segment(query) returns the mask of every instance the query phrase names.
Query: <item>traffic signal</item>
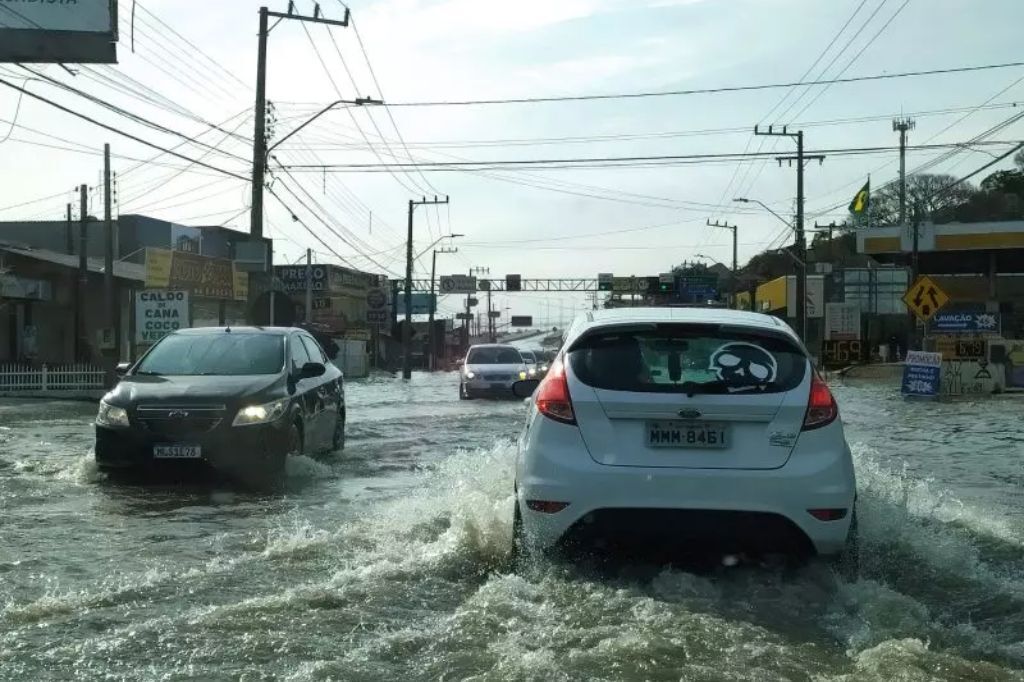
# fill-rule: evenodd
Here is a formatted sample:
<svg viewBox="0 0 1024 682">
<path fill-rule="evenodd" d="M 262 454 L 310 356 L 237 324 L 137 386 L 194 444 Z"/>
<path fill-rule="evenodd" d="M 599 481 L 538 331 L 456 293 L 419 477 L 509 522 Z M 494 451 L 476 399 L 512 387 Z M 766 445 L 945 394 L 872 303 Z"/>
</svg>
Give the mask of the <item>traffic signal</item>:
<svg viewBox="0 0 1024 682">
<path fill-rule="evenodd" d="M 521 275 L 515 274 L 506 275 L 506 291 L 511 292 L 518 292 L 522 290 L 522 280 Z"/>
</svg>

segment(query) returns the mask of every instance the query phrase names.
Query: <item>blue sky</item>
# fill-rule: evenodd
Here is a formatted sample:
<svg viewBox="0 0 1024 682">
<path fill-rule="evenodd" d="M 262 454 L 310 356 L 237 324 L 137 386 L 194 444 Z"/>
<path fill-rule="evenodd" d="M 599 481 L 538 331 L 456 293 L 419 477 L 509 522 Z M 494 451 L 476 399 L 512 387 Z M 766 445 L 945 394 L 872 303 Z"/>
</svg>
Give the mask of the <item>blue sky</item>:
<svg viewBox="0 0 1024 682">
<path fill-rule="evenodd" d="M 278 139 L 326 101 L 382 93 L 388 102 L 644 91 L 798 81 L 854 14 L 853 19 L 810 74 L 851 76 L 1018 61 L 1024 6 L 1019 0 L 828 0 L 525 0 L 514 5 L 483 0 L 384 0 L 351 4 L 356 25 L 370 58 L 378 90 L 352 29 L 328 29 L 312 25 L 309 32 L 331 76 L 327 75 L 300 24 L 282 23 L 271 36 L 268 94 L 278 112 Z M 733 196 L 757 197 L 785 215 L 792 211 L 796 174 L 774 163 L 529 172 L 411 174 L 278 175 L 278 184 L 320 202 L 332 225 L 381 265 L 399 272 L 407 199 L 436 192 L 451 195 L 451 209 L 422 209 L 417 216 L 418 251 L 449 229 L 466 234 L 458 255 L 442 257 L 441 272 L 487 266 L 495 276 L 516 271 L 528 277 L 582 277 L 605 273 L 653 275 L 700 253 L 727 262 L 731 251 L 729 232 L 705 227 L 707 217 L 739 223 L 741 260 L 784 238 L 785 229 L 771 214 L 732 203 Z M 413 158 L 490 160 L 792 150 L 791 142 L 751 136 L 754 123 L 805 123 L 809 150 L 896 144 L 889 119 L 896 114 L 1003 104 L 1004 108 L 918 116 L 911 143 L 964 141 L 1014 114 L 1009 103 L 1024 102 L 1024 68 L 812 88 L 620 101 L 486 107 L 392 108 L 391 113 Z M 135 55 L 130 52 L 130 28 L 122 27 L 121 65 L 72 78 L 56 66 L 40 70 L 192 136 L 205 126 L 105 88 L 94 74 L 135 79 L 208 121 L 226 121 L 248 136 L 252 131 L 243 111 L 251 106 L 258 2 L 207 3 L 196 0 L 143 0 L 142 5 L 210 55 L 217 67 L 168 34 L 147 11 L 137 14 Z M 120 159 L 122 212 L 146 212 L 168 220 L 220 223 L 246 228 L 246 183 L 162 167 L 131 169 L 135 162 Z M 389 117 L 381 110 L 335 111 L 279 151 L 282 164 L 371 163 L 406 154 Z M 63 144 L 17 127 L 0 148 L 0 207 L 54 194 L 81 182 L 96 183 L 100 158 L 27 144 Z M 894 178 L 897 156 L 832 157 L 807 171 L 808 213 L 848 201 L 870 172 L 876 185 Z M 97 149 L 110 140 L 117 154 L 147 159 L 153 152 L 26 100 L 17 123 Z M 268 196 L 268 227 L 281 261 L 293 260 L 311 245 L 324 261 L 337 260 Z M 347 261 L 379 270 L 291 201 L 291 208 Z M 207 160 L 246 175 L 245 143 L 230 139 Z M 514 311 L 541 314 L 551 306 L 579 307 L 578 298 L 551 295 L 516 299 Z M 0 218 L 63 216 L 64 197 L 0 212 Z M 992 158 L 981 151 L 965 151 L 935 169 L 962 174 Z M 40 82 L 30 88 L 110 121 L 110 115 Z M 0 89 L 0 140 L 18 104 L 16 95 Z M 164 144 L 181 141 L 127 124 L 124 128 Z M 575 143 L 505 142 L 566 137 L 603 138 Z M 992 137 L 1020 140 L 1023 123 Z M 912 169 L 938 152 L 911 152 Z M 826 120 L 879 117 L 868 122 L 822 125 Z M 340 2 L 322 2 L 327 16 L 341 16 Z M 5 66 L 5 78 L 26 76 L 16 67 Z M 209 133 L 203 139 L 216 144 L 223 135 Z M 299 9 L 312 11 L 310 0 L 299 0 Z M 193 158 L 207 150 L 182 149 Z"/>
</svg>

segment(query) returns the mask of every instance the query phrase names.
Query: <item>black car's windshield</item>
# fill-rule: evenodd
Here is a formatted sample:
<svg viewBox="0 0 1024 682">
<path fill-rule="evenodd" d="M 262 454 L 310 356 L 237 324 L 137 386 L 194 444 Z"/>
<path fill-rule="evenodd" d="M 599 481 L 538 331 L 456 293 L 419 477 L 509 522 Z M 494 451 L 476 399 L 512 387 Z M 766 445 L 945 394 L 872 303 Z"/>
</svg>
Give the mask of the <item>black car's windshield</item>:
<svg viewBox="0 0 1024 682">
<path fill-rule="evenodd" d="M 537 362 L 536 358 L 533 353 L 534 352 L 528 351 L 521 351 L 521 355 L 524 361 L 531 364 Z"/>
<path fill-rule="evenodd" d="M 511 348 L 506 348 L 487 347 L 471 349 L 466 363 L 473 365 L 502 364 L 521 364 L 523 361 L 518 350 Z"/>
<path fill-rule="evenodd" d="M 263 334 L 224 333 L 197 335 L 170 335 L 160 341 L 144 359 L 135 374 L 177 376 L 200 375 L 220 375 L 227 376 L 275 374 L 281 371 L 283 364 L 283 336 Z"/>
</svg>

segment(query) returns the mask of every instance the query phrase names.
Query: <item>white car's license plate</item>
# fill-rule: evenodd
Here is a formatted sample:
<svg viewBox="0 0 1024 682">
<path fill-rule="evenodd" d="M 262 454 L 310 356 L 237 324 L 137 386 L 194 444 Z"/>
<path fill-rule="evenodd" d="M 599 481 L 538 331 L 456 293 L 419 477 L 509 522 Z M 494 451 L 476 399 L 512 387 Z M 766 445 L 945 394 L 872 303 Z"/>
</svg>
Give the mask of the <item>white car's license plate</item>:
<svg viewBox="0 0 1024 682">
<path fill-rule="evenodd" d="M 196 445 L 156 445 L 153 449 L 153 456 L 157 459 L 201 459 L 202 455 L 200 446 Z"/>
<path fill-rule="evenodd" d="M 645 442 L 648 447 L 683 448 L 723 449 L 728 447 L 728 429 L 727 424 L 719 422 L 647 421 L 645 427 Z"/>
</svg>

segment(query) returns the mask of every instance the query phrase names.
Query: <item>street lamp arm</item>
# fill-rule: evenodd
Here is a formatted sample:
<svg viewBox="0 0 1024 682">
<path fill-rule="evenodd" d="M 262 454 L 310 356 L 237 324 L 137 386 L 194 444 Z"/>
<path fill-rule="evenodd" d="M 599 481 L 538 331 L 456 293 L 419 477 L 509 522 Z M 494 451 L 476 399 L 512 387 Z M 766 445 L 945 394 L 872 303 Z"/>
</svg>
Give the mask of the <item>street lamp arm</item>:
<svg viewBox="0 0 1024 682">
<path fill-rule="evenodd" d="M 330 104 L 318 112 L 267 149 L 267 153 L 268 157 L 273 150 L 321 117 L 338 106 L 344 104 L 356 106 L 377 105 L 384 105 L 383 101 L 367 97 L 353 100 L 338 100 Z"/>
<path fill-rule="evenodd" d="M 415 256 L 414 260 L 417 260 L 430 251 L 438 244 L 445 239 L 452 239 L 466 236 L 463 234 L 452 234 L 450 235 L 444 235 L 437 239 L 432 243 L 425 249 Z"/>
<path fill-rule="evenodd" d="M 732 201 L 743 203 L 755 203 L 759 205 L 782 222 L 793 231 L 796 230 L 790 221 L 788 221 L 760 200 L 745 198 L 736 198 Z"/>
</svg>

